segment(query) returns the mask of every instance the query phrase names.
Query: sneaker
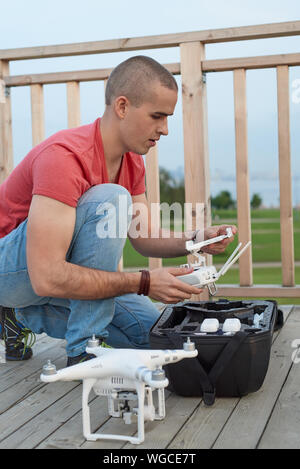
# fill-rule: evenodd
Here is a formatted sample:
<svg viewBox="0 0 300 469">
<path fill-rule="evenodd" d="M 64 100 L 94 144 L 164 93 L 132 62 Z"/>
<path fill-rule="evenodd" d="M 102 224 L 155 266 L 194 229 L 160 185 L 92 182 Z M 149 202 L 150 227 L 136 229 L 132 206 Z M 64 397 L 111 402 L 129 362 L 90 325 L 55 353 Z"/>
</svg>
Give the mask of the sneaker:
<svg viewBox="0 0 300 469">
<path fill-rule="evenodd" d="M 107 342 L 102 341 L 99 346 L 103 347 L 101 348 L 107 348 L 112 349 L 115 348 L 111 346 L 106 343 Z"/>
<path fill-rule="evenodd" d="M 29 329 L 20 324 L 16 319 L 14 309 L 0 306 L 1 335 L 1 339 L 4 340 L 6 352 L 6 360 L 17 361 L 26 360 L 32 357 L 32 347 L 36 340 L 35 334 Z"/>
<path fill-rule="evenodd" d="M 67 363 L 67 367 L 75 365 L 79 363 L 82 363 L 96 357 L 94 354 L 83 352 L 83 353 L 77 356 L 72 357 L 68 357 Z M 100 344 L 101 347 L 108 348 L 114 348 L 110 346 L 103 341 Z"/>
</svg>

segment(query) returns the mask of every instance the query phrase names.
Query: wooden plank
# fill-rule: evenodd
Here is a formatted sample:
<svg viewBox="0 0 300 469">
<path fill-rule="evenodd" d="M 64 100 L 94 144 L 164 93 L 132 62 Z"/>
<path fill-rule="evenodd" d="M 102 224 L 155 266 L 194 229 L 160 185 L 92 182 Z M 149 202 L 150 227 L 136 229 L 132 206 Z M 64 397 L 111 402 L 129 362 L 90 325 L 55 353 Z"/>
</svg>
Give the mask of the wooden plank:
<svg viewBox="0 0 300 469">
<path fill-rule="evenodd" d="M 214 449 L 236 448 L 243 449 L 254 449 L 258 444 L 265 427 L 266 423 L 269 419 L 282 387 L 289 373 L 292 364 L 291 359 L 291 342 L 295 336 L 299 337 L 300 331 L 299 308 L 295 308 L 290 314 L 284 327 L 278 335 L 271 349 L 271 358 L 267 375 L 264 384 L 260 390 L 241 399 L 223 429 L 218 438 L 213 446 Z"/>
<path fill-rule="evenodd" d="M 72 82 L 85 82 L 103 80 L 107 79 L 112 70 L 110 67 L 105 69 L 88 70 L 65 72 L 46 73 L 36 74 L 17 75 L 10 77 L 8 77 L 5 82 L 7 86 L 13 87 L 18 86 L 25 86 L 35 84 L 56 84 Z"/>
<path fill-rule="evenodd" d="M 7 373 L 4 377 L 4 381 L 3 386 L 7 388 L 0 393 L 0 415 L 11 407 L 43 387 L 45 385 L 38 379 L 42 371 L 42 366 L 46 363 L 51 355 L 51 361 L 56 361 L 60 358 L 62 363 L 66 364 L 66 354 L 64 350 L 56 344 L 52 342 L 51 347 L 50 347 L 39 353 L 37 357 L 33 357 L 24 367 L 18 367 L 17 373 L 15 368 L 11 373 Z"/>
<path fill-rule="evenodd" d="M 250 202 L 249 181 L 248 158 L 247 112 L 246 81 L 246 73 L 244 69 L 234 70 L 234 95 L 235 117 L 235 136 L 236 158 L 236 177 L 237 199 L 238 240 L 244 245 L 251 240 L 251 219 Z M 241 257 L 239 261 L 240 275 L 240 286 L 251 286 L 253 282 L 252 267 L 252 250 L 250 246 Z"/>
<path fill-rule="evenodd" d="M 274 410 L 258 447 L 260 449 L 300 449 L 300 432 L 299 397 L 300 366 L 295 365 L 292 369 L 277 402 Z"/>
<path fill-rule="evenodd" d="M 35 146 L 40 143 L 45 139 L 45 134 L 44 111 L 44 105 L 43 86 L 39 84 L 34 84 L 36 85 L 31 85 L 31 106 L 32 128 L 32 145 Z"/>
<path fill-rule="evenodd" d="M 259 449 L 266 449 L 270 448 L 283 449 L 300 449 L 300 414 L 299 403 L 300 395 L 299 391 L 300 373 L 300 368 L 299 363 L 294 363 L 277 401 L 274 409 L 258 446 Z M 289 347 L 290 357 L 296 349 L 291 347 L 294 340 L 299 340 L 299 335 L 295 332 L 291 332 L 291 341 Z M 300 323 L 300 317 L 294 320 Z M 298 307 L 298 317 L 300 311 Z"/>
<path fill-rule="evenodd" d="M 2 93 L 0 101 L 0 184 L 6 179 L 12 170 L 14 165 L 13 160 L 12 126 L 11 105 L 11 100 L 10 95 L 8 90 L 3 86 Z M 9 62 L 0 59 L 0 83 L 9 75 Z"/>
<path fill-rule="evenodd" d="M 131 38 L 127 38 L 99 41 L 77 43 L 57 45 L 41 46 L 21 48 L 5 49 L 0 50 L 0 59 L 9 60 L 18 60 L 79 55 L 93 54 L 126 51 L 149 49 L 179 46 L 181 43 L 190 42 L 214 43 L 267 38 L 300 35 L 300 21 L 286 22 L 217 29 L 180 33 Z"/>
<path fill-rule="evenodd" d="M 286 54 L 260 56 L 223 59 L 202 60 L 202 71 L 206 72 L 231 71 L 237 69 L 255 69 L 274 68 L 279 65 L 300 66 L 300 54 L 296 53 Z M 83 70 L 64 72 L 37 74 L 17 75 L 4 77 L 6 87 L 25 86 L 35 84 L 50 84 L 65 83 L 73 81 L 79 82 L 83 82 L 103 80 L 107 79 L 113 69 L 106 67 L 105 69 Z M 181 71 L 180 63 L 169 63 L 163 65 L 174 75 L 180 75 Z"/>
<path fill-rule="evenodd" d="M 5 366 L 0 366 L 0 391 L 6 388 L 3 386 L 3 382 L 10 373 L 17 371 L 20 367 L 24 367 L 24 362 L 14 361 L 8 361 L 3 364 Z M 44 348 L 51 347 L 51 344 L 49 343 L 49 339 L 52 340 L 44 334 L 38 334 L 36 342 L 33 346 L 33 358 L 29 361 L 32 363 L 36 357 L 38 351 L 44 350 Z M 5 351 L 4 342 L 2 342 L 1 350 Z"/>
<path fill-rule="evenodd" d="M 299 298 L 300 294 L 300 285 L 296 285 L 295 287 L 283 287 L 280 285 L 254 285 L 250 287 L 246 287 L 222 284 L 218 285 L 217 297 L 249 297 L 253 298 L 258 297 L 265 298 L 269 297 L 280 298 Z"/>
<path fill-rule="evenodd" d="M 160 189 L 159 172 L 158 153 L 157 144 L 155 147 L 151 148 L 146 156 L 146 184 L 147 198 L 150 210 L 151 220 L 151 225 L 159 230 L 160 224 L 160 210 L 159 206 L 160 200 Z M 162 258 L 149 258 L 149 270 L 162 267 Z M 158 236 L 158 232 L 151 235 Z"/>
<path fill-rule="evenodd" d="M 121 256 L 118 266 L 118 271 L 121 272 L 123 271 L 124 267 L 124 263 L 123 256 Z"/>
<path fill-rule="evenodd" d="M 0 449 L 29 449 L 34 448 L 50 435 L 76 415 L 81 416 L 82 385 L 78 384 L 75 388 L 59 399 L 21 427 L 0 443 Z M 74 448 L 76 444 L 75 434 L 69 435 L 64 427 L 64 443 L 63 448 Z M 82 431 L 82 422 L 78 422 L 77 429 L 78 435 L 76 435 L 77 439 Z M 98 403 L 98 407 L 97 412 L 99 409 L 99 399 L 97 399 Z M 68 446 L 68 440 L 70 440 L 70 444 Z M 83 435 L 80 439 L 83 440 Z"/>
<path fill-rule="evenodd" d="M 65 349 L 65 341 L 60 339 L 55 339 L 45 336 L 34 344 L 32 348 L 33 352 L 33 356 L 30 360 L 26 361 L 26 366 L 24 366 L 24 362 L 16 361 L 8 361 L 0 366 L 0 393 L 3 391 L 12 387 L 17 383 L 37 370 L 41 370 L 43 365 L 48 357 L 47 354 L 51 354 L 54 348 L 62 354 L 66 354 Z"/>
<path fill-rule="evenodd" d="M 68 120 L 68 128 L 72 128 L 80 126 L 80 119 L 81 121 L 80 112 L 80 88 L 78 82 L 73 81 L 67 83 L 67 98 Z"/>
<path fill-rule="evenodd" d="M 0 415 L 0 449 L 1 447 L 1 442 L 10 435 L 33 418 L 77 386 L 79 386 L 78 382 L 59 382 L 55 383 L 52 383 L 51 386 L 47 385 L 44 386 L 34 393 L 30 395 Z M 60 360 L 56 363 L 61 367 L 64 366 L 66 360 Z"/>
<path fill-rule="evenodd" d="M 174 439 L 168 447 L 168 449 L 210 449 L 214 443 L 223 427 L 235 408 L 239 401 L 239 398 L 217 398 L 214 405 L 210 407 L 204 405 L 202 401 L 195 411 L 184 426 L 178 433 Z"/>
<path fill-rule="evenodd" d="M 48 436 L 36 446 L 39 449 L 59 449 L 57 448 L 66 449 L 79 449 L 86 441 L 83 435 L 82 426 L 82 419 L 81 402 L 80 405 L 80 409 L 76 414 L 75 411 L 78 407 L 78 403 L 72 401 L 71 405 L 74 413 L 73 417 L 66 421 L 54 431 L 50 434 L 48 431 Z M 93 432 L 97 431 L 99 424 L 103 424 L 109 417 L 108 414 L 107 399 L 100 397 L 94 398 L 90 402 L 91 431 Z M 70 399 L 65 401 L 70 403 Z"/>
<path fill-rule="evenodd" d="M 201 68 L 201 61 L 204 56 L 204 49 L 202 44 L 198 43 L 191 43 L 187 44 L 182 44 L 180 48 L 181 54 L 182 96 L 184 139 L 185 179 L 186 202 L 190 202 L 194 205 L 197 203 L 203 203 L 205 207 L 205 217 L 204 222 L 206 226 L 210 224 L 209 175 L 207 137 L 207 120 L 206 97 L 206 89 Z M 193 228 L 196 226 L 195 211 L 193 213 Z"/>
<path fill-rule="evenodd" d="M 292 195 L 292 177 L 291 166 L 290 143 L 290 123 L 289 100 L 289 70 L 287 66 L 279 66 L 277 69 L 277 87 L 278 109 L 278 138 L 279 160 L 280 196 L 280 218 L 281 240 L 282 276 L 282 282 L 283 286 L 293 286 L 295 282 L 294 255 L 294 237 Z"/>
<path fill-rule="evenodd" d="M 293 53 L 291 54 L 278 54 L 262 56 L 245 57 L 222 59 L 204 60 L 202 64 L 202 70 L 205 72 L 212 72 L 231 71 L 237 69 L 257 69 L 274 68 L 279 65 L 300 66 L 300 53 Z"/>
<path fill-rule="evenodd" d="M 107 80 L 113 69 L 111 68 L 103 68 L 105 69 L 84 70 L 50 73 L 32 74 L 9 76 L 4 79 L 6 86 L 10 87 L 21 86 L 25 86 L 33 84 L 55 84 L 71 82 L 83 82 Z M 163 65 L 174 75 L 180 74 L 180 63 L 171 63 Z"/>
<path fill-rule="evenodd" d="M 207 99 L 206 86 L 201 67 L 201 62 L 205 56 L 204 45 L 198 42 L 180 44 L 181 62 L 182 89 L 183 129 L 184 127 L 184 155 L 185 177 L 185 202 L 192 204 L 192 225 L 191 229 L 204 228 L 211 225 L 211 210 L 210 203 L 208 139 L 207 122 Z M 204 208 L 204 219 L 200 221 L 203 226 L 197 226 L 196 214 L 197 214 L 196 204 L 202 204 Z M 200 298 L 204 300 L 208 298 L 208 291 L 204 290 L 203 294 L 192 297 L 196 300 Z M 211 256 L 206 255 L 207 261 L 207 265 L 211 264 Z M 189 255 L 189 262 L 193 261 Z"/>
</svg>

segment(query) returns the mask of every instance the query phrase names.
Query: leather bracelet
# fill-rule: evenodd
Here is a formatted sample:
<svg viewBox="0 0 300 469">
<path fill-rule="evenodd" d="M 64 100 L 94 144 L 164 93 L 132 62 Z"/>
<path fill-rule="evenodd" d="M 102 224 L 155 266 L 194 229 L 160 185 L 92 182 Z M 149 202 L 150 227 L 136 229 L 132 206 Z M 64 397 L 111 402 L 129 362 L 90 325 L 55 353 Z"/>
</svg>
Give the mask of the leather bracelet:
<svg viewBox="0 0 300 469">
<path fill-rule="evenodd" d="M 142 273 L 140 283 L 139 290 L 137 294 L 140 295 L 148 296 L 150 287 L 150 272 L 147 270 L 144 269 L 139 271 Z"/>
</svg>

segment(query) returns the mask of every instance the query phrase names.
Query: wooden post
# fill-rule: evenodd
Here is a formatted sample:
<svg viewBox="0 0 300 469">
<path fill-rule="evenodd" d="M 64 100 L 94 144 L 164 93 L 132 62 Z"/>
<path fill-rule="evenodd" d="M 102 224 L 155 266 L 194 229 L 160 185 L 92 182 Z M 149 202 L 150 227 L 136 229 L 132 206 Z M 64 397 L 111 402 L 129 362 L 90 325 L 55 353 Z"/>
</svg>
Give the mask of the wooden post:
<svg viewBox="0 0 300 469">
<path fill-rule="evenodd" d="M 80 126 L 80 90 L 79 83 L 77 82 L 68 82 L 67 85 L 67 96 L 68 118 L 68 127 L 71 128 L 75 127 Z"/>
<path fill-rule="evenodd" d="M 245 244 L 251 240 L 251 215 L 250 206 L 249 183 L 248 158 L 247 118 L 246 83 L 246 72 L 244 69 L 234 70 L 234 91 L 235 113 L 235 133 L 236 155 L 237 192 L 237 206 L 238 234 L 239 242 Z M 240 276 L 240 286 L 249 286 L 253 284 L 252 271 L 252 250 L 248 248 L 239 260 Z"/>
<path fill-rule="evenodd" d="M 151 148 L 146 156 L 146 172 L 147 194 L 147 198 L 151 216 L 152 224 L 158 227 L 160 226 L 160 211 L 159 207 L 160 199 L 160 188 L 159 173 L 158 154 L 157 145 L 156 147 Z M 149 258 L 149 270 L 162 267 L 162 258 Z"/>
<path fill-rule="evenodd" d="M 32 125 L 32 145 L 35 146 L 40 143 L 45 139 L 44 109 L 43 85 L 37 84 L 33 84 L 35 85 L 31 85 L 31 103 Z"/>
<path fill-rule="evenodd" d="M 0 94 L 0 184 L 8 177 L 14 166 L 13 161 L 12 129 L 11 107 L 10 88 L 5 88 L 4 78 L 9 76 L 9 62 L 4 60 L 0 60 L 0 87 L 1 85 Z"/>
<path fill-rule="evenodd" d="M 294 261 L 294 248 L 293 225 L 292 190 L 290 147 L 290 124 L 289 101 L 289 70 L 288 66 L 277 66 L 277 86 L 278 108 L 278 137 L 279 159 L 280 195 L 280 215 L 281 237 L 282 280 L 282 286 L 292 286 L 295 284 Z"/>
<path fill-rule="evenodd" d="M 185 179 L 185 200 L 192 204 L 192 220 L 193 228 L 196 227 L 196 204 L 201 202 L 204 206 L 204 227 L 209 226 L 211 222 L 209 176 L 208 142 L 207 125 L 207 102 L 205 76 L 202 72 L 202 62 L 205 57 L 205 49 L 203 44 L 198 41 L 180 44 L 181 60 L 182 94 L 184 141 Z M 208 292 L 206 288 L 200 298 L 204 300 L 208 298 Z M 211 264 L 211 256 L 207 256 L 207 264 Z"/>
</svg>

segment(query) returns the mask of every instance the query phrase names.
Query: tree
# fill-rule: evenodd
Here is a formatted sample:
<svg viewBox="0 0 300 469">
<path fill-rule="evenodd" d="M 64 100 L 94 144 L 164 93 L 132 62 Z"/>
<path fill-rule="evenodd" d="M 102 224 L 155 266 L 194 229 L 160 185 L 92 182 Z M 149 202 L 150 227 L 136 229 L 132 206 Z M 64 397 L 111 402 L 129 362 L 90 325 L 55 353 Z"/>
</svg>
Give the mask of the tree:
<svg viewBox="0 0 300 469">
<path fill-rule="evenodd" d="M 170 205 L 175 202 L 179 202 L 183 206 L 185 199 L 185 193 L 184 180 L 177 181 L 166 168 L 160 167 L 160 198 L 161 202 L 165 202 Z"/>
<path fill-rule="evenodd" d="M 258 193 L 254 193 L 251 200 L 251 208 L 254 209 L 259 209 L 262 204 L 262 199 Z"/>
<path fill-rule="evenodd" d="M 231 195 L 229 191 L 223 190 L 216 196 L 211 198 L 211 204 L 213 208 L 218 209 L 226 209 L 235 208 L 236 202 L 233 200 Z"/>
</svg>

